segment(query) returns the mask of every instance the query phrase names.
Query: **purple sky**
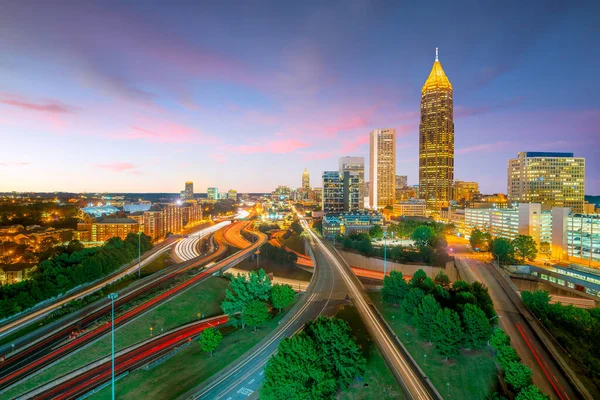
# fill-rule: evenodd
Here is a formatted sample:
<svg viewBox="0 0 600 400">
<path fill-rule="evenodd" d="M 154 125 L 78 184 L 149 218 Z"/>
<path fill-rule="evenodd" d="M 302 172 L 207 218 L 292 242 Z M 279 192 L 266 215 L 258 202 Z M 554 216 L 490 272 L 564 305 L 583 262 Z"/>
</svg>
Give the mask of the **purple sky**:
<svg viewBox="0 0 600 400">
<path fill-rule="evenodd" d="M 320 186 L 322 170 L 337 169 L 339 155 L 368 156 L 368 132 L 375 128 L 397 128 L 397 173 L 408 175 L 410 184 L 418 183 L 418 129 L 420 90 L 432 67 L 435 46 L 440 47 L 440 60 L 454 87 L 456 158 L 455 179 L 479 181 L 482 192 L 506 192 L 507 160 L 520 151 L 567 151 L 586 157 L 586 194 L 600 194 L 599 160 L 600 108 L 599 5 L 574 8 L 566 2 L 507 2 L 431 3 L 379 1 L 168 1 L 0 1 L 0 191 L 88 191 L 179 192 L 187 180 L 193 180 L 198 193 L 210 186 L 241 191 L 271 191 L 277 184 L 300 186 L 304 166 L 310 171 L 312 186 Z"/>
</svg>

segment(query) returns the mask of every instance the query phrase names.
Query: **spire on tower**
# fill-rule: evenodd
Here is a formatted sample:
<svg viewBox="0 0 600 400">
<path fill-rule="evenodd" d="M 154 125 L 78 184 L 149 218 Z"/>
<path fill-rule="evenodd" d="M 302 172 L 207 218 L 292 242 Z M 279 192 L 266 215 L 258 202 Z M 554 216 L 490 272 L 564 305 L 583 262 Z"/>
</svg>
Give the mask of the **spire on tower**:
<svg viewBox="0 0 600 400">
<path fill-rule="evenodd" d="M 435 61 L 439 61 L 439 58 L 438 47 L 436 47 L 436 52 Z"/>
</svg>

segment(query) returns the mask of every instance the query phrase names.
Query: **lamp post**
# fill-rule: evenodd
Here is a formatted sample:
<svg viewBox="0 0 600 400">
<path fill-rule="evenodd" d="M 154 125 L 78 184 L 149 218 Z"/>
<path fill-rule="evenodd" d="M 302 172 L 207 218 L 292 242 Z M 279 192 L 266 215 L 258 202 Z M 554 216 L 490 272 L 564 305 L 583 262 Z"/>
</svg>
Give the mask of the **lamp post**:
<svg viewBox="0 0 600 400">
<path fill-rule="evenodd" d="M 138 234 L 138 279 L 142 278 L 141 277 L 141 233 L 143 232 L 139 231 Z"/>
<path fill-rule="evenodd" d="M 387 235 L 387 231 L 384 231 L 383 233 L 384 245 L 384 261 L 383 265 L 384 269 L 384 279 L 387 274 L 387 244 L 386 239 Z"/>
<path fill-rule="evenodd" d="M 119 295 L 116 293 L 111 293 L 107 295 L 111 302 L 111 339 L 112 349 L 111 353 L 112 377 L 112 400 L 116 399 L 115 398 L 115 358 L 114 353 L 115 355 L 114 336 L 114 304 L 115 300 Z"/>
</svg>

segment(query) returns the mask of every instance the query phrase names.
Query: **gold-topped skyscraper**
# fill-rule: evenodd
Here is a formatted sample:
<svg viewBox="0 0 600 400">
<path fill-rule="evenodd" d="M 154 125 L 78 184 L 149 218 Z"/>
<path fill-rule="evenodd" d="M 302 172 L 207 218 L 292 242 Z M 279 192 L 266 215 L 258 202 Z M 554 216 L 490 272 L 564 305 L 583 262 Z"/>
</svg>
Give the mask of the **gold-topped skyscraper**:
<svg viewBox="0 0 600 400">
<path fill-rule="evenodd" d="M 452 188 L 454 176 L 454 134 L 453 111 L 453 88 L 439 61 L 438 52 L 436 47 L 436 56 L 431 72 L 422 89 L 420 130 L 419 131 L 419 197 L 425 200 L 429 210 L 438 210 L 442 207 L 447 206 L 452 197 Z"/>
</svg>

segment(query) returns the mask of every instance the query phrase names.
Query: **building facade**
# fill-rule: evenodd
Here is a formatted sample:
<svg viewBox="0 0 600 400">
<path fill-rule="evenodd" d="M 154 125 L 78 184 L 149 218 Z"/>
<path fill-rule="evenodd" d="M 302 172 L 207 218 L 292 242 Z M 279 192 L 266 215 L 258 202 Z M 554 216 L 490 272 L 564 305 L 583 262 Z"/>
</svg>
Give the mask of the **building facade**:
<svg viewBox="0 0 600 400">
<path fill-rule="evenodd" d="M 396 179 L 395 177 L 396 182 L 395 185 L 396 185 L 396 189 L 400 189 L 404 188 L 408 186 L 408 180 L 406 175 L 396 175 Z"/>
<path fill-rule="evenodd" d="M 420 198 L 425 200 L 428 209 L 439 210 L 452 200 L 452 186 L 454 178 L 454 134 L 453 111 L 453 89 L 451 84 L 440 64 L 436 47 L 436 57 L 431 72 L 422 89 L 422 94 L 420 111 L 421 115 L 419 134 L 419 192 Z"/>
<path fill-rule="evenodd" d="M 575 213 L 583 213 L 584 196 L 585 158 L 575 157 L 572 153 L 538 152 L 519 152 L 517 158 L 509 160 L 508 169 L 508 197 L 510 202 L 529 203 L 541 203 L 546 210 L 555 207 L 568 207 Z"/>
<path fill-rule="evenodd" d="M 383 218 L 382 213 L 370 211 L 362 211 L 358 212 L 353 212 L 328 215 L 323 217 L 323 235 L 329 239 L 338 235 L 349 235 L 357 233 L 368 233 L 371 228 L 375 225 L 381 225 L 383 222 Z"/>
<path fill-rule="evenodd" d="M 216 201 L 219 197 L 218 193 L 218 188 L 214 187 L 210 187 L 208 188 L 207 189 L 207 196 L 208 200 Z"/>
<path fill-rule="evenodd" d="M 409 216 L 426 217 L 426 205 L 425 200 L 417 199 L 406 201 L 398 202 L 393 205 L 393 216 Z"/>
<path fill-rule="evenodd" d="M 364 209 L 364 199 L 366 195 L 366 187 L 364 179 L 364 173 L 365 169 L 364 162 L 364 157 L 354 157 L 346 156 L 339 159 L 339 172 L 341 173 L 345 172 L 356 173 L 358 177 L 359 192 L 358 209 L 360 210 Z"/>
<path fill-rule="evenodd" d="M 453 188 L 453 199 L 460 204 L 464 206 L 466 205 L 470 205 L 476 197 L 480 194 L 478 182 L 458 181 L 454 181 Z"/>
<path fill-rule="evenodd" d="M 98 243 L 106 241 L 114 237 L 118 237 L 122 239 L 125 239 L 129 233 L 136 233 L 139 231 L 140 225 L 134 220 L 130 218 L 104 218 L 102 219 L 91 223 L 90 241 Z"/>
<path fill-rule="evenodd" d="M 193 182 L 191 181 L 187 181 L 185 184 L 184 196 L 184 200 L 193 200 L 194 198 L 194 193 Z"/>
<path fill-rule="evenodd" d="M 375 129 L 370 134 L 370 188 L 369 199 L 371 208 L 376 209 L 383 208 L 394 203 L 395 198 L 396 146 L 396 133 L 395 129 Z"/>
<path fill-rule="evenodd" d="M 306 168 L 305 168 L 302 174 L 302 189 L 307 192 L 310 191 L 310 175 Z"/>
</svg>

